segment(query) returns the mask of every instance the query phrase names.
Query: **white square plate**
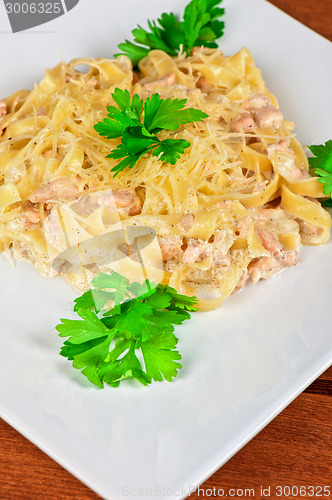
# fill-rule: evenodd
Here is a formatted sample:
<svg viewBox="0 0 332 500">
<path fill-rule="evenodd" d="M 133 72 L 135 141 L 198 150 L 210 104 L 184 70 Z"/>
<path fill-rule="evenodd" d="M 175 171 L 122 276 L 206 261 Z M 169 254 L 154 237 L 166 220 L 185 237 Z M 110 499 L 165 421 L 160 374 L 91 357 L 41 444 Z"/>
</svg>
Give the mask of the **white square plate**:
<svg viewBox="0 0 332 500">
<path fill-rule="evenodd" d="M 219 310 L 195 315 L 193 319 L 177 329 L 183 361 L 183 369 L 174 383 L 155 383 L 149 388 L 128 384 L 116 389 L 108 387 L 101 391 L 93 387 L 58 354 L 61 343 L 54 328 L 60 317 L 70 317 L 74 293 L 63 281 L 43 279 L 29 266 L 20 263 L 14 271 L 1 255 L 0 411 L 3 418 L 72 473 L 105 498 L 110 499 L 141 495 L 173 499 L 183 498 L 190 487 L 197 485 L 216 470 L 261 429 L 330 364 L 332 352 L 330 337 L 332 285 L 331 243 L 324 246 L 303 248 L 301 265 L 284 272 L 271 280 L 246 287 L 242 293 L 231 297 Z M 225 0 L 226 16 L 226 33 L 220 42 L 225 54 L 233 54 L 245 44 L 252 51 L 270 90 L 276 94 L 286 118 L 294 121 L 301 143 L 321 143 L 332 137 L 331 107 L 332 47 L 330 43 L 293 20 L 263 0 Z M 186 1 L 124 0 L 120 2 L 82 0 L 69 13 L 39 28 L 16 34 L 11 33 L 2 2 L 0 8 L 1 81 L 0 95 L 5 96 L 22 87 L 29 88 L 42 77 L 44 68 L 54 66 L 62 55 L 66 60 L 80 56 L 111 56 L 116 50 L 116 44 L 129 37 L 131 28 L 149 18 L 154 19 L 163 11 L 181 12 Z"/>
</svg>

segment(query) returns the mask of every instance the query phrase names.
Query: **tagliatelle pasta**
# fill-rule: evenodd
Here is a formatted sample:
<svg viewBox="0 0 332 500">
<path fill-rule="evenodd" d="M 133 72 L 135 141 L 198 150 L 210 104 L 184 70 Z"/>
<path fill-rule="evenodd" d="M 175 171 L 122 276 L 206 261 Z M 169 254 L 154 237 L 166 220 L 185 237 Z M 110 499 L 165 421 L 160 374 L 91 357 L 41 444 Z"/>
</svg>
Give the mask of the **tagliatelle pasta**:
<svg viewBox="0 0 332 500">
<path fill-rule="evenodd" d="M 52 260 L 68 247 L 104 233 L 117 225 L 151 227 L 159 237 L 145 248 L 145 263 L 159 280 L 157 254 L 161 252 L 165 280 L 182 293 L 199 295 L 201 310 L 215 308 L 250 278 L 256 282 L 298 262 L 300 244 L 324 244 L 329 238 L 331 218 L 316 199 L 324 198 L 321 184 L 308 173 L 308 163 L 304 150 L 292 133 L 293 124 L 284 119 L 274 96 L 268 91 L 248 49 L 244 48 L 229 58 L 216 49 L 195 48 L 191 56 L 180 55 L 174 59 L 157 49 L 139 63 L 139 73 L 133 72 L 130 60 L 125 55 L 113 60 L 76 59 L 68 64 L 63 62 L 53 69 L 47 70 L 43 79 L 32 91 L 19 91 L 2 101 L 6 109 L 0 120 L 0 250 L 9 253 L 13 248 L 15 256 L 31 263 L 41 272 L 52 277 L 62 273 L 52 268 Z M 117 161 L 106 157 L 120 140 L 100 138 L 93 126 L 105 117 L 107 105 L 113 104 L 111 94 L 117 86 L 145 99 L 156 92 L 163 98 L 187 99 L 186 106 L 202 110 L 210 116 L 203 121 L 184 125 L 174 132 L 160 131 L 160 139 L 169 137 L 188 140 L 191 145 L 173 167 L 148 154 L 141 158 L 133 169 L 125 169 L 114 178 L 111 169 Z M 142 264 L 133 258 L 125 261 L 126 251 L 119 256 L 112 268 L 124 274 L 125 266 L 132 279 Z M 64 274 L 71 284 L 81 290 L 85 290 L 97 269 L 88 267 L 82 277 L 74 273 Z M 112 189 L 113 197 L 107 195 Z"/>
</svg>

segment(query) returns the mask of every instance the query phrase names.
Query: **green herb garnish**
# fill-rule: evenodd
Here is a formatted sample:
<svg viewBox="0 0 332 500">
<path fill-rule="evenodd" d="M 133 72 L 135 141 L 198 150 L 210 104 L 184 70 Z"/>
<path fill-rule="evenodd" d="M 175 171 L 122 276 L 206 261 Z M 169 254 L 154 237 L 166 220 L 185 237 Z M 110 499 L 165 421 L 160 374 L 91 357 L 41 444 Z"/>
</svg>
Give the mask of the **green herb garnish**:
<svg viewBox="0 0 332 500">
<path fill-rule="evenodd" d="M 218 46 L 215 42 L 217 39 L 221 38 L 224 32 L 224 22 L 217 19 L 224 15 L 224 9 L 219 7 L 223 0 L 192 0 L 186 7 L 181 21 L 172 13 L 163 13 L 157 21 L 148 21 L 149 30 L 145 30 L 140 26 L 133 30 L 134 42 L 126 41 L 118 45 L 119 49 L 130 58 L 134 66 L 153 49 L 160 49 L 172 56 L 176 56 L 182 48 L 189 55 L 193 47 L 198 46 L 202 46 L 214 48 Z"/>
<path fill-rule="evenodd" d="M 310 168 L 315 170 L 315 174 L 319 177 L 317 182 L 324 184 L 323 189 L 324 194 L 329 195 L 331 199 L 326 200 L 322 204 L 326 206 L 332 206 L 332 140 L 328 140 L 325 144 L 308 146 L 308 147 L 314 156 L 308 159 Z"/>
<path fill-rule="evenodd" d="M 68 337 L 59 353 L 73 362 L 73 366 L 78 369 L 94 384 L 103 389 L 104 382 L 114 387 L 119 386 L 121 380 L 132 378 L 137 380 L 144 385 L 150 384 L 152 380 L 159 381 L 165 380 L 170 381 L 177 375 L 177 371 L 182 367 L 179 361 L 182 355 L 175 349 L 178 341 L 174 334 L 174 325 L 180 325 L 185 320 L 190 318 L 189 311 L 196 311 L 196 298 L 178 294 L 176 290 L 166 285 L 156 285 L 147 281 L 142 284 L 136 283 L 128 284 L 125 278 L 116 272 L 109 274 L 101 273 L 91 281 L 94 287 L 75 300 L 75 311 L 81 319 L 77 320 L 61 319 L 61 323 L 56 328 L 61 337 Z M 114 305 L 109 308 L 110 300 Z"/>
<path fill-rule="evenodd" d="M 160 156 L 160 161 L 165 161 L 174 165 L 186 148 L 190 146 L 189 142 L 183 139 L 170 139 L 160 140 L 156 134 L 162 130 L 177 130 L 180 124 L 191 123 L 195 121 L 201 121 L 209 115 L 199 110 L 192 108 L 183 109 L 187 101 L 186 99 L 161 99 L 159 94 L 154 94 L 144 102 L 144 118 L 142 123 L 141 118 L 143 106 L 143 100 L 136 94 L 131 98 L 129 91 L 116 88 L 111 96 L 119 107 L 111 106 L 107 107 L 108 117 L 94 126 L 95 130 L 102 136 L 112 139 L 121 137 L 121 144 L 109 154 L 107 158 L 119 159 L 123 158 L 112 170 L 116 175 L 127 167 L 133 168 L 138 160 L 147 152 L 152 151 L 153 156 Z"/>
</svg>

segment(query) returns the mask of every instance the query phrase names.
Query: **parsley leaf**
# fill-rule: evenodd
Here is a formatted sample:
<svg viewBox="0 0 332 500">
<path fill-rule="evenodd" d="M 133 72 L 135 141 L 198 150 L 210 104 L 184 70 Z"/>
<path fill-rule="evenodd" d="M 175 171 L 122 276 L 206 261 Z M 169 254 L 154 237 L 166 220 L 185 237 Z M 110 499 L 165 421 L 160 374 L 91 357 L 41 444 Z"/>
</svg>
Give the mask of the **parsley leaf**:
<svg viewBox="0 0 332 500">
<path fill-rule="evenodd" d="M 136 93 L 132 99 L 128 90 L 123 90 L 116 88 L 111 96 L 119 108 L 112 106 L 107 107 L 108 113 L 108 117 L 104 119 L 104 121 L 97 123 L 94 128 L 102 136 L 112 139 L 122 136 L 127 127 L 135 126 L 139 123 L 143 105 L 143 102 Z"/>
<path fill-rule="evenodd" d="M 83 320 L 74 320 L 62 319 L 62 325 L 58 325 L 57 329 L 61 337 L 63 336 L 68 337 L 67 333 L 70 332 L 69 339 L 70 344 L 81 344 L 88 341 L 103 337 L 108 336 L 109 332 L 107 328 L 93 311 L 80 309 L 76 312 Z"/>
<path fill-rule="evenodd" d="M 191 1 L 186 8 L 184 12 L 183 21 L 185 28 L 186 26 L 185 37 L 185 41 L 184 45 L 188 54 L 188 49 L 194 47 L 196 41 L 199 37 L 200 32 L 204 25 L 208 24 L 210 20 L 210 15 L 206 12 L 207 2 L 201 1 Z"/>
<path fill-rule="evenodd" d="M 122 379 L 134 378 L 144 385 L 149 385 L 150 380 L 146 373 L 142 370 L 141 365 L 135 353 L 136 348 L 136 344 L 135 340 L 119 340 L 117 343 L 112 352 L 110 353 L 109 362 L 99 369 L 99 375 L 104 382 L 114 387 L 118 387 Z"/>
<path fill-rule="evenodd" d="M 180 157 L 184 152 L 184 150 L 190 146 L 190 143 L 187 141 L 182 139 L 178 140 L 172 139 L 167 139 L 160 142 L 158 147 L 153 151 L 153 156 L 161 156 L 158 158 L 162 161 L 165 161 L 173 165 L 175 164 Z"/>
<path fill-rule="evenodd" d="M 332 140 L 328 140 L 325 144 L 308 146 L 310 150 L 315 156 L 308 159 L 310 168 L 315 169 L 315 174 L 319 177 L 318 181 L 323 184 L 324 184 L 323 189 L 324 194 L 330 195 L 332 200 Z"/>
<path fill-rule="evenodd" d="M 123 90 L 116 88 L 112 95 L 113 99 L 118 106 L 121 112 L 125 114 L 130 118 L 135 121 L 139 122 L 142 109 L 143 105 L 143 101 L 137 94 L 133 96 L 132 101 L 128 90 Z M 110 107 L 108 110 L 110 118 L 112 118 L 113 114 L 117 114 L 119 112 L 117 108 Z"/>
<path fill-rule="evenodd" d="M 172 98 L 162 99 L 161 99 L 158 93 L 151 95 L 151 97 L 147 98 L 144 107 L 144 126 L 150 133 L 154 134 L 164 129 L 171 130 L 176 130 L 180 124 L 190 123 L 196 121 L 201 121 L 202 119 L 207 117 L 207 115 L 201 111 L 196 109 L 190 108 L 183 109 L 187 101 L 186 99 L 170 99 Z"/>
<path fill-rule="evenodd" d="M 131 99 L 129 91 L 116 88 L 111 96 L 119 108 L 112 106 L 107 107 L 108 115 L 103 121 L 96 124 L 94 128 L 101 136 L 113 139 L 121 136 L 121 142 L 106 158 L 122 159 L 112 170 L 116 175 L 127 167 L 133 168 L 142 156 L 153 150 L 153 156 L 160 156 L 160 161 L 165 161 L 174 165 L 186 148 L 191 145 L 188 141 L 181 139 L 166 139 L 162 141 L 155 135 L 162 130 L 177 130 L 180 124 L 191 123 L 195 121 L 200 121 L 209 116 L 200 110 L 192 108 L 184 108 L 187 101 L 186 99 L 161 99 L 159 94 L 154 94 L 144 102 L 144 117 L 142 121 L 143 102 L 136 93 Z"/>
<path fill-rule="evenodd" d="M 181 356 L 175 349 L 178 339 L 171 333 L 163 333 L 155 336 L 149 340 L 142 342 L 141 347 L 147 372 L 150 376 L 150 377 L 156 381 L 162 381 L 163 377 L 168 381 L 171 382 L 173 377 L 177 376 L 177 370 L 181 368 L 181 364 L 177 362 L 181 359 Z"/>
<path fill-rule="evenodd" d="M 181 367 L 179 361 L 182 357 L 176 349 L 178 340 L 174 334 L 174 325 L 179 325 L 191 317 L 188 311 L 195 311 L 197 299 L 179 294 L 172 288 L 167 285 L 156 285 L 147 281 L 142 284 L 136 283 L 128 284 L 125 278 L 116 272 L 110 274 L 100 273 L 92 282 L 92 288 L 75 300 L 75 311 L 81 319 L 77 320 L 62 319 L 60 324 L 56 327 L 60 337 L 67 337 L 59 353 L 73 362 L 73 367 L 79 369 L 94 384 L 103 389 L 105 383 L 117 388 L 122 380 L 130 378 L 135 379 L 144 385 L 150 384 L 152 380 L 159 381 L 163 380 L 172 381 Z M 93 302 L 97 296 L 97 303 Z"/>
<path fill-rule="evenodd" d="M 142 125 L 138 125 L 135 127 L 128 127 L 124 132 L 122 136 L 122 144 L 131 154 L 136 155 L 147 151 L 155 144 L 159 142 L 157 138 L 152 134 L 150 134 Z"/>
<path fill-rule="evenodd" d="M 224 9 L 219 7 L 223 0 L 191 0 L 185 9 L 182 20 L 177 19 L 173 13 L 163 13 L 157 21 L 148 21 L 148 31 L 139 26 L 132 31 L 134 38 L 134 42 L 126 41 L 118 45 L 119 49 L 132 60 L 134 66 L 153 49 L 160 49 L 172 56 L 177 55 L 182 48 L 189 55 L 193 47 L 198 46 L 204 46 L 213 48 L 217 47 L 216 40 L 222 37 L 224 30 L 224 22 L 218 19 L 224 15 Z"/>
</svg>

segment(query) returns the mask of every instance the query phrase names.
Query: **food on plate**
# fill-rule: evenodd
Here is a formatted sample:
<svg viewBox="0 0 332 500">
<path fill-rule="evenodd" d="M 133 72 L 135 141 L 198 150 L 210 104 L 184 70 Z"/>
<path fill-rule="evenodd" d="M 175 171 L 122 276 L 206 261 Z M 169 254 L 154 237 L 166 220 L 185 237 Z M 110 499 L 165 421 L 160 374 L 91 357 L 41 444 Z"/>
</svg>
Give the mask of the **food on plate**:
<svg viewBox="0 0 332 500">
<path fill-rule="evenodd" d="M 226 56 L 217 48 L 216 40 L 222 36 L 224 23 L 218 19 L 225 12 L 219 8 L 220 0 L 191 0 L 180 22 L 173 14 L 163 14 L 157 23 L 150 22 L 148 31 L 140 27 L 133 30 L 134 41 L 120 44 L 121 54 L 115 59 L 76 59 L 46 71 L 44 78 L 32 91 L 20 90 L 0 102 L 0 251 L 31 264 L 41 273 L 49 277 L 62 276 L 84 295 L 76 301 L 75 309 L 81 320 L 63 320 L 57 328 L 61 336 L 68 337 L 61 352 L 96 385 L 118 385 L 123 378 L 135 378 L 144 384 L 163 379 L 172 380 L 180 366 L 173 325 L 182 323 L 196 307 L 203 311 L 216 308 L 231 294 L 242 289 L 248 281 L 258 282 L 299 263 L 301 244 L 321 245 L 329 239 L 332 218 L 321 204 L 332 192 L 332 141 L 310 148 L 315 157 L 309 159 L 293 132 L 294 125 L 285 118 L 274 95 L 268 90 L 249 50 L 245 47 L 232 56 Z M 145 372 L 135 354 L 140 349 L 145 365 Z"/>
<path fill-rule="evenodd" d="M 308 162 L 304 150 L 292 133 L 293 124 L 285 120 L 274 97 L 267 89 L 249 51 L 245 48 L 228 58 L 219 49 L 195 48 L 190 56 L 182 54 L 174 58 L 159 50 L 153 50 L 141 61 L 135 78 L 130 60 L 123 55 L 113 60 L 93 60 L 79 59 L 47 71 L 44 78 L 31 92 L 21 91 L 2 101 L 1 135 L 0 238 L 1 249 L 29 262 L 45 275 L 55 276 L 59 273 L 52 268 L 52 259 L 67 248 L 109 230 L 109 218 L 132 225 L 152 227 L 156 232 L 164 264 L 165 281 L 180 292 L 189 295 L 213 293 L 215 298 L 200 299 L 200 309 L 216 307 L 233 291 L 241 289 L 248 280 L 266 279 L 282 269 L 298 263 L 300 244 L 321 244 L 328 240 L 331 221 L 328 213 L 317 200 L 327 198 L 321 183 L 309 174 Z M 174 165 L 147 149 L 132 165 L 114 173 L 112 169 L 119 169 L 119 158 L 113 158 L 123 137 L 108 138 L 98 134 L 96 124 L 105 123 L 108 106 L 119 107 L 112 97 L 126 89 L 139 102 L 186 103 L 182 111 L 197 110 L 192 123 L 178 124 L 177 130 L 156 129 L 155 137 L 161 142 L 174 140 L 185 145 Z M 84 276 L 69 272 L 63 275 L 78 289 L 85 292 L 96 273 L 88 268 Z M 66 212 L 69 241 L 64 240 L 58 218 L 59 211 Z M 84 212 L 82 198 L 90 201 L 91 208 Z M 83 64 L 89 68 L 84 74 L 77 68 Z"/>
</svg>

